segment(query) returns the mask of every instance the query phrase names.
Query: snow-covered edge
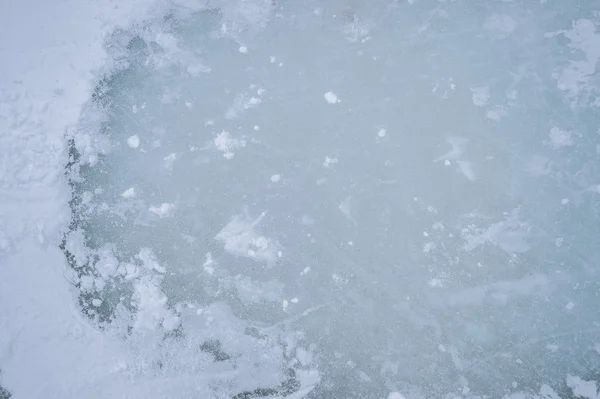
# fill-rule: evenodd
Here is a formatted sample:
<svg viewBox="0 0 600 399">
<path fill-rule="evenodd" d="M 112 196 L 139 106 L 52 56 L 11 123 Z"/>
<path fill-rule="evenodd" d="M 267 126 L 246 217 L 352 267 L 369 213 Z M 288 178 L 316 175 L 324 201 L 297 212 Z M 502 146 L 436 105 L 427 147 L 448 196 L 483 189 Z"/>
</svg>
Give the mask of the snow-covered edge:
<svg viewBox="0 0 600 399">
<path fill-rule="evenodd" d="M 81 313 L 76 300 L 78 294 L 70 282 L 66 259 L 59 246 L 70 221 L 70 193 L 64 167 L 69 158 L 68 138 L 78 136 L 83 108 L 90 99 L 97 84 L 113 67 L 114 58 L 106 52 L 105 39 L 113 32 L 163 17 L 167 12 L 188 13 L 205 8 L 206 2 L 191 0 L 158 1 L 152 0 L 134 0 L 126 2 L 108 0 L 104 2 L 61 0 L 52 3 L 27 0 L 11 5 L 10 12 L 0 15 L 0 58 L 10 61 L 0 75 L 0 237 L 0 387 L 14 398 L 95 398 L 118 397 L 144 398 L 185 397 L 220 397 L 232 388 L 231 381 L 235 380 L 234 389 L 251 389 L 259 379 L 256 375 L 241 376 L 230 368 L 205 370 L 209 354 L 200 354 L 172 362 L 183 370 L 170 375 L 161 371 L 161 359 L 172 355 L 165 346 L 164 331 L 139 335 L 124 342 L 117 331 L 103 333 L 91 324 Z M 206 309 L 188 309 L 179 313 L 192 325 L 199 322 L 220 324 L 213 328 L 224 330 L 225 336 L 237 337 L 234 333 L 227 333 L 226 328 L 241 329 L 225 309 L 216 306 Z M 245 21 L 246 15 L 237 15 L 236 7 L 224 8 L 232 25 L 262 23 L 260 11 L 249 16 L 259 20 Z M 296 376 L 308 382 L 307 393 L 315 383 L 314 374 Z M 238 339 L 240 345 L 251 349 L 257 344 Z M 196 351 L 203 337 L 199 335 L 190 350 Z M 265 372 L 270 374 L 277 382 L 277 372 L 266 366 Z M 282 351 L 271 345 L 264 348 L 263 357 L 271 350 Z M 149 282 L 140 295 L 157 287 Z M 270 356 L 276 360 L 281 358 L 281 352 Z M 90 134 L 91 148 L 96 137 Z M 235 2 L 223 1 L 217 7 Z"/>
<path fill-rule="evenodd" d="M 108 57 L 103 46 L 105 36 L 116 28 L 139 22 L 161 11 L 152 0 L 138 0 L 125 3 L 111 0 L 103 2 L 63 0 L 52 2 L 29 1 L 13 2 L 0 19 L 0 58 L 6 61 L 0 82 L 0 257 L 0 382 L 15 398 L 68 397 L 106 397 L 112 393 L 136 392 L 136 388 L 114 374 L 127 351 L 122 341 L 100 333 L 89 325 L 77 307 L 71 286 L 63 274 L 66 269 L 65 257 L 58 247 L 70 216 L 69 201 L 70 193 L 63 175 L 67 152 L 65 134 L 77 124 L 83 104 L 88 101 L 98 77 L 98 67 L 107 63 Z"/>
</svg>

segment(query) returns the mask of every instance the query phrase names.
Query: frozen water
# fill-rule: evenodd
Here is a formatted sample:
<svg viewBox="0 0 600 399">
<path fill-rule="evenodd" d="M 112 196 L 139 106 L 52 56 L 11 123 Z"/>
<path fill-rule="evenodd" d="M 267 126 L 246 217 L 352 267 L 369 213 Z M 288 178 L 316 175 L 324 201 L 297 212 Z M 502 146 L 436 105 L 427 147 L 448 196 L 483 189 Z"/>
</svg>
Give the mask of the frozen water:
<svg viewBox="0 0 600 399">
<path fill-rule="evenodd" d="M 138 30 L 117 32 L 109 43 L 119 68 L 100 83 L 80 127 L 95 139 L 95 152 L 88 152 L 84 133 L 75 138 L 72 151 L 79 160 L 70 165 L 74 219 L 65 247 L 76 273 L 83 308 L 89 316 L 106 323 L 124 307 L 131 310 L 133 330 L 161 328 L 172 334 L 189 332 L 188 309 L 229 309 L 250 334 L 231 329 L 206 344 L 206 351 L 229 363 L 237 350 L 253 372 L 250 355 L 260 352 L 262 334 L 277 333 L 285 353 L 270 349 L 275 354 L 257 369 L 287 362 L 303 385 L 293 394 L 332 398 L 398 398 L 454 394 L 499 396 L 519 390 L 547 393 L 566 385 L 590 398 L 600 362 L 596 349 L 600 338 L 598 223 L 599 174 L 600 94 L 595 68 L 600 56 L 599 16 L 591 2 L 576 8 L 566 2 L 533 2 L 385 1 L 245 2 L 252 12 L 231 17 L 227 10 L 181 11 Z M 278 375 L 268 382 L 275 386 L 283 377 Z"/>
</svg>

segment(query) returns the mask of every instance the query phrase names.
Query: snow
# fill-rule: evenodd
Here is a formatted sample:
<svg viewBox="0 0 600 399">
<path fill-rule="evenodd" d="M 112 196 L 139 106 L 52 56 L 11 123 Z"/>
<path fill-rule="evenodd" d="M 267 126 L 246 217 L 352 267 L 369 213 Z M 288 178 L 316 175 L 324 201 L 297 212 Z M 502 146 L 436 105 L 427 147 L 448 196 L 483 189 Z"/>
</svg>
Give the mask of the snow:
<svg viewBox="0 0 600 399">
<path fill-rule="evenodd" d="M 214 238 L 223 244 L 226 251 L 234 255 L 250 258 L 259 262 L 263 262 L 270 266 L 274 265 L 278 259 L 277 253 L 279 246 L 272 240 L 262 235 L 257 229 L 265 215 L 264 211 L 259 217 L 253 219 L 248 215 L 235 215 Z"/>
<path fill-rule="evenodd" d="M 595 381 L 587 381 L 576 376 L 569 375 L 567 378 L 567 385 L 573 390 L 573 395 L 580 398 L 589 399 L 596 399 L 600 393 L 598 389 Z"/>
<path fill-rule="evenodd" d="M 555 149 L 573 146 L 575 143 L 572 137 L 572 132 L 563 130 L 555 126 L 551 128 L 549 135 L 549 144 Z"/>
<path fill-rule="evenodd" d="M 169 216 L 173 211 L 175 207 L 173 204 L 167 203 L 163 203 L 157 206 L 150 206 L 149 210 L 150 212 L 155 214 L 161 218 Z"/>
<path fill-rule="evenodd" d="M 472 98 L 473 104 L 479 107 L 484 107 L 488 102 L 490 97 L 489 88 L 490 87 L 484 86 L 482 87 L 476 87 L 471 89 L 472 94 Z"/>
<path fill-rule="evenodd" d="M 78 310 L 68 281 L 65 277 L 66 263 L 63 253 L 58 249 L 63 229 L 69 219 L 68 199 L 69 191 L 62 177 L 63 164 L 66 157 L 66 144 L 62 135 L 73 129 L 78 119 L 82 104 L 87 101 L 93 87 L 96 68 L 108 60 L 102 46 L 103 37 L 115 27 L 145 17 L 150 10 L 150 2 L 136 1 L 115 8 L 116 2 L 95 3 L 63 0 L 51 3 L 25 1 L 16 3 L 0 15 L 0 57 L 5 61 L 0 78 L 0 107 L 6 112 L 0 120 L 2 135 L 0 184 L 6 196 L 0 209 L 0 220 L 11 236 L 12 248 L 0 257 L 0 318 L 1 322 L 0 345 L 1 384 L 9 389 L 14 398 L 71 397 L 105 397 L 116 391 L 134 393 L 136 385 L 141 396 L 146 393 L 137 380 L 129 380 L 111 372 L 116 359 L 132 354 L 124 343 L 91 327 Z"/>
<path fill-rule="evenodd" d="M 136 196 L 136 192 L 134 187 L 130 187 L 121 194 L 123 198 L 133 198 Z"/>
<path fill-rule="evenodd" d="M 275 174 L 271 176 L 270 180 L 274 183 L 276 183 L 280 181 L 281 179 L 281 175 L 277 174 Z"/>
<path fill-rule="evenodd" d="M 324 98 L 328 104 L 335 104 L 339 102 L 341 102 L 340 101 L 337 95 L 334 93 L 330 91 L 329 91 L 324 94 Z"/>
<path fill-rule="evenodd" d="M 140 140 L 138 136 L 136 135 L 132 135 L 127 139 L 127 143 L 130 148 L 134 149 L 138 148 L 140 144 Z"/>
<path fill-rule="evenodd" d="M 220 151 L 223 152 L 223 157 L 229 160 L 233 158 L 235 154 L 234 150 L 245 147 L 247 142 L 243 139 L 240 139 L 232 137 L 229 132 L 223 131 L 216 136 L 214 140 L 215 147 Z"/>
<path fill-rule="evenodd" d="M 326 156 L 324 162 L 323 160 L 323 165 L 324 167 L 328 167 L 331 165 L 337 164 L 339 162 L 338 158 L 334 156 L 335 157 Z"/>
</svg>

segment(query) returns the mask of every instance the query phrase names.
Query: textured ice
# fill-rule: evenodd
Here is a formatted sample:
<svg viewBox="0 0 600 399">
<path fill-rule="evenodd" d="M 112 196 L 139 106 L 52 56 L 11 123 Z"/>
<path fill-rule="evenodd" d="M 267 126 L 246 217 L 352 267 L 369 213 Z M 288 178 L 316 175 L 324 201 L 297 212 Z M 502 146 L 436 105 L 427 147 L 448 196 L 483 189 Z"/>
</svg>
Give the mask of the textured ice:
<svg viewBox="0 0 600 399">
<path fill-rule="evenodd" d="M 123 380 L 141 375 L 159 386 L 161 380 L 183 381 L 176 397 L 190 396 L 197 378 L 207 375 L 200 397 L 210 391 L 217 397 L 361 398 L 480 397 L 537 398 L 597 397 L 599 353 L 598 264 L 599 105 L 600 11 L 595 3 L 503 1 L 467 4 L 459 1 L 307 1 L 235 0 L 210 3 L 176 0 L 158 17 L 110 32 L 104 43 L 110 59 L 75 127 L 67 130 L 70 148 L 60 161 L 72 190 L 70 224 L 63 218 L 55 232 L 66 232 L 63 248 L 80 310 L 101 333 L 117 337 L 131 353 L 113 367 Z M 35 147 L 19 147 L 27 161 L 9 154 L 0 164 L 13 189 L 23 182 L 44 180 Z M 8 211 L 2 211 L 0 247 L 4 254 L 18 247 L 20 232 Z M 16 376 L 16 363 L 0 358 L 0 366 L 20 392 L 29 392 Z M 0 108 L 13 130 L 27 122 L 14 116 L 10 105 Z M 31 224 L 36 242 L 47 246 L 43 224 Z M 17 209 L 18 199 L 6 206 Z"/>
<path fill-rule="evenodd" d="M 413 397 L 417 391 L 436 396 L 458 389 L 465 394 L 486 395 L 533 390 L 557 380 L 567 385 L 567 373 L 591 376 L 598 313 L 593 300 L 596 291 L 593 242 L 595 228 L 587 214 L 596 215 L 594 199 L 584 193 L 596 180 L 595 86 L 590 63 L 597 59 L 591 10 L 558 15 L 567 6 L 497 2 L 488 8 L 471 5 L 469 14 L 456 2 L 306 3 L 265 5 L 269 17 L 232 35 L 213 12 L 197 12 L 132 36 L 123 54 L 126 66 L 106 82 L 106 94 L 97 105 L 107 116 L 106 141 L 113 142 L 139 136 L 141 154 L 114 146 L 98 159 L 98 166 L 82 169 L 81 192 L 100 185 L 105 191 L 85 201 L 90 213 L 83 226 L 93 246 L 113 244 L 124 262 L 141 248 L 151 247 L 164 272 L 134 278 L 134 300 L 138 307 L 135 327 L 161 324 L 167 330 L 178 327 L 174 304 L 226 302 L 239 318 L 293 333 L 300 330 L 314 350 L 296 349 L 298 366 L 317 368 L 321 376 L 316 397 Z M 575 50 L 572 60 L 560 54 Z M 135 196 L 127 193 L 135 182 Z"/>
</svg>

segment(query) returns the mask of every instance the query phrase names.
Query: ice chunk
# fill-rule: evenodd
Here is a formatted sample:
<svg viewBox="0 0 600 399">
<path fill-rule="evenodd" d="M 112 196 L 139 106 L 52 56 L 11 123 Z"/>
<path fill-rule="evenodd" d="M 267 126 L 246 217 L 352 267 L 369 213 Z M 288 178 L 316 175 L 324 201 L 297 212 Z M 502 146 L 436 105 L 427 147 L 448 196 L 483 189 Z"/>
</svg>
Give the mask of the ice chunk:
<svg viewBox="0 0 600 399">
<path fill-rule="evenodd" d="M 234 150 L 245 147 L 247 142 L 243 139 L 233 138 L 229 132 L 223 131 L 214 138 L 214 142 L 215 146 L 219 151 L 223 152 L 223 157 L 227 159 L 231 159 L 235 156 Z"/>
<path fill-rule="evenodd" d="M 121 195 L 124 198 L 133 198 L 136 196 L 136 192 L 133 186 L 123 192 Z"/>
<path fill-rule="evenodd" d="M 127 143 L 129 147 L 134 149 L 138 148 L 140 144 L 140 140 L 138 136 L 139 135 L 132 135 L 127 139 Z"/>
<path fill-rule="evenodd" d="M 149 207 L 149 211 L 157 215 L 161 218 L 169 216 L 173 211 L 175 207 L 173 204 L 167 203 L 163 203 L 157 206 L 151 206 Z"/>
<path fill-rule="evenodd" d="M 328 104 L 335 104 L 341 101 L 339 99 L 338 96 L 336 94 L 330 91 L 324 94 L 324 97 Z"/>
</svg>

